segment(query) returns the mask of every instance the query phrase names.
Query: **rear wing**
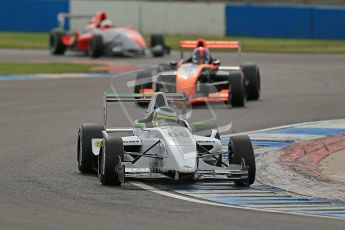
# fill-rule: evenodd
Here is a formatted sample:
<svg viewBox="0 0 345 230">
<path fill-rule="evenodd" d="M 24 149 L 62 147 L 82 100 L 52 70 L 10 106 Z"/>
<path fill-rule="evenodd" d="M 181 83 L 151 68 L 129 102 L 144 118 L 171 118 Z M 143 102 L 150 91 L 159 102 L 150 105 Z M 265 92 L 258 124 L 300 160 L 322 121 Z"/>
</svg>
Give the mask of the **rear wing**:
<svg viewBox="0 0 345 230">
<path fill-rule="evenodd" d="M 108 102 L 117 102 L 121 101 L 126 102 L 150 102 L 151 100 L 152 94 L 126 93 L 105 93 L 104 95 L 104 99 Z M 168 101 L 172 102 L 181 101 L 179 102 L 184 102 L 188 101 L 188 99 L 184 93 L 164 93 Z"/>
<path fill-rule="evenodd" d="M 152 94 L 148 94 L 122 93 L 105 93 L 103 99 L 104 120 L 104 126 L 106 130 L 107 124 L 107 111 L 108 113 L 107 104 L 110 102 L 148 102 L 148 104 L 151 100 Z M 168 102 L 180 102 L 182 106 L 183 114 L 185 114 L 186 108 L 186 103 L 188 100 L 187 96 L 183 93 L 164 93 L 166 97 Z"/>
<path fill-rule="evenodd" d="M 83 14 L 72 14 L 64 12 L 60 12 L 57 16 L 58 25 L 58 29 L 64 30 L 65 24 L 66 19 L 89 19 L 93 17 L 94 17 L 94 13 L 93 15 Z"/>
<path fill-rule="evenodd" d="M 220 49 L 226 49 L 224 48 L 233 49 L 240 49 L 241 46 L 239 41 L 205 41 L 205 44 L 207 48 Z M 181 40 L 180 43 L 180 47 L 183 48 L 190 48 L 192 49 L 197 47 L 198 41 L 196 40 Z"/>
<path fill-rule="evenodd" d="M 241 45 L 240 41 L 203 41 L 205 45 L 206 48 L 211 49 L 236 49 L 239 55 L 241 52 Z M 183 58 L 183 49 L 193 49 L 197 47 L 197 44 L 201 41 L 199 40 L 181 40 L 180 43 L 181 58 Z"/>
</svg>

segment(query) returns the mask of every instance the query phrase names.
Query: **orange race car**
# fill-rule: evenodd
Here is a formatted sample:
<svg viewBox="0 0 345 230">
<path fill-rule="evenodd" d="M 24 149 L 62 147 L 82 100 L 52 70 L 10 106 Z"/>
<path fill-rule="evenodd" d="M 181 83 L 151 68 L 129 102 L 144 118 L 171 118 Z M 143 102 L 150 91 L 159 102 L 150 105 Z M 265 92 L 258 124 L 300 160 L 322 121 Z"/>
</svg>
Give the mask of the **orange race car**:
<svg viewBox="0 0 345 230">
<path fill-rule="evenodd" d="M 239 54 L 241 50 L 240 42 L 236 41 L 205 41 L 201 39 L 194 41 L 180 41 L 181 55 L 182 59 L 179 63 L 161 64 L 155 74 L 148 70 L 139 72 L 137 75 L 134 91 L 136 93 L 151 94 L 158 91 L 165 92 L 170 92 L 185 93 L 188 97 L 188 104 L 207 102 L 224 102 L 233 106 L 238 107 L 244 106 L 247 100 L 257 100 L 260 96 L 260 72 L 257 64 L 245 64 L 238 66 L 221 66 L 219 59 L 214 59 L 210 54 L 210 49 L 237 49 Z M 187 59 L 183 59 L 183 49 L 194 49 L 191 57 Z"/>
</svg>

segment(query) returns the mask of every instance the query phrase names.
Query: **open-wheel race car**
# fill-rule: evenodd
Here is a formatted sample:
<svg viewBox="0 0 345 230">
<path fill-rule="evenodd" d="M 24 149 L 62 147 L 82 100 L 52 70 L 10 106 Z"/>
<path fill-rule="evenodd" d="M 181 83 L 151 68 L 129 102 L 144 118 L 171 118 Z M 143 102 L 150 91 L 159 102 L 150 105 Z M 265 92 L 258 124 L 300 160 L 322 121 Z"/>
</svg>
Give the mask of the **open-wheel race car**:
<svg viewBox="0 0 345 230">
<path fill-rule="evenodd" d="M 114 26 L 104 11 L 100 11 L 93 17 L 90 15 L 76 15 L 65 13 L 60 13 L 58 16 L 59 27 L 51 31 L 49 39 L 49 46 L 51 54 L 56 55 L 63 55 L 67 49 L 85 53 L 95 58 L 105 55 L 110 56 L 141 56 L 145 55 L 146 51 L 150 50 L 153 56 L 160 57 L 166 54 L 170 53 L 170 48 L 165 45 L 164 37 L 162 35 L 156 34 L 151 35 L 150 48 L 148 48 L 142 35 L 131 26 Z M 84 18 L 91 18 L 88 24 L 80 32 L 70 32 L 64 31 L 65 19 L 82 19 Z"/>
<path fill-rule="evenodd" d="M 260 73 L 259 68 L 256 64 L 250 63 L 237 66 L 222 66 L 219 59 L 212 58 L 208 49 L 237 49 L 238 53 L 242 52 L 240 42 L 236 41 L 205 41 L 201 39 L 195 41 L 180 41 L 181 53 L 182 60 L 178 64 L 173 62 L 169 64 L 161 64 L 158 73 L 153 74 L 148 71 L 139 72 L 137 76 L 137 81 L 134 93 L 170 92 L 185 93 L 188 97 L 188 103 L 192 104 L 203 102 L 224 102 L 233 106 L 238 107 L 244 106 L 247 100 L 258 100 L 260 96 Z M 183 60 L 183 49 L 194 49 L 192 57 Z"/>
<path fill-rule="evenodd" d="M 209 130 L 209 136 L 200 136 L 195 134 L 196 130 L 202 126 L 201 122 L 190 124 L 180 115 L 171 107 L 171 103 L 181 103 L 182 109 L 188 100 L 182 93 L 163 93 L 159 92 L 152 95 L 138 94 L 119 94 L 109 93 L 104 95 L 104 124 L 94 124 L 86 123 L 81 125 L 78 134 L 78 149 L 77 153 L 78 167 L 81 173 L 98 172 L 98 177 L 103 185 L 120 185 L 125 182 L 125 178 L 131 174 L 148 174 L 160 173 L 179 181 L 191 181 L 204 178 L 219 178 L 235 182 L 236 185 L 249 185 L 254 183 L 256 170 L 254 153 L 250 138 L 246 135 L 232 136 L 229 140 L 228 151 L 229 159 L 225 161 L 222 157 L 223 152 L 219 134 L 216 129 Z M 112 128 L 107 125 L 108 102 L 133 102 L 137 100 L 149 102 L 146 117 L 136 120 L 133 128 Z"/>
</svg>

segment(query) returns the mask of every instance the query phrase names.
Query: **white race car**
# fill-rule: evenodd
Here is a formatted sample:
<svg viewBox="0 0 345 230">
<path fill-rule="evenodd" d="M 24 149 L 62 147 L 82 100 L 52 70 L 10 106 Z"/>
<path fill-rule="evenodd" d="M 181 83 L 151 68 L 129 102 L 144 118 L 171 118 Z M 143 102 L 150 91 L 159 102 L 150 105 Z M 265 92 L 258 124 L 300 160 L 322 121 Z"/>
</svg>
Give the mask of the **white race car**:
<svg viewBox="0 0 345 230">
<path fill-rule="evenodd" d="M 126 175 L 133 174 L 161 173 L 178 181 L 191 181 L 203 178 L 219 178 L 234 181 L 236 185 L 249 185 L 254 183 L 256 170 L 254 153 L 250 138 L 246 135 L 233 136 L 229 138 L 228 152 L 228 160 L 223 160 L 222 155 L 224 154 L 218 131 L 214 129 L 210 130 L 208 136 L 200 136 L 195 134 L 197 129 L 204 123 L 195 123 L 189 124 L 185 119 L 181 119 L 173 108 L 169 106 L 170 101 L 178 103 L 184 108 L 187 99 L 184 94 L 159 92 L 152 95 L 138 94 L 104 94 L 104 125 L 82 123 L 78 133 L 78 150 L 77 157 L 79 170 L 83 173 L 98 172 L 98 177 L 103 185 L 123 185 Z M 108 102 L 131 101 L 136 101 L 149 102 L 146 117 L 135 121 L 135 127 L 130 129 L 107 128 L 107 106 Z"/>
</svg>

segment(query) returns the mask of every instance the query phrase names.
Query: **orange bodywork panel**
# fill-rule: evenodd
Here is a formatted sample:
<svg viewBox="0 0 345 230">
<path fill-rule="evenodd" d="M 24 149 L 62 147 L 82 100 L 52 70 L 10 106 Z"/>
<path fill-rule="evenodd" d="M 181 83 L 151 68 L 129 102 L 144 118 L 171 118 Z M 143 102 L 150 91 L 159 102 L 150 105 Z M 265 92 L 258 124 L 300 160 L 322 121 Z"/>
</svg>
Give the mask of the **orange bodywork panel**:
<svg viewBox="0 0 345 230">
<path fill-rule="evenodd" d="M 184 93 L 189 96 L 194 96 L 195 94 L 195 87 L 198 79 L 202 70 L 206 68 L 207 69 L 216 69 L 220 66 L 217 66 L 209 64 L 199 64 L 195 72 L 188 73 L 188 71 L 184 71 L 184 65 L 180 66 L 181 67 L 177 70 L 176 79 L 176 92 L 179 93 Z"/>
<path fill-rule="evenodd" d="M 211 93 L 207 96 L 209 97 L 201 97 L 193 98 L 189 99 L 188 103 L 191 104 L 205 102 L 227 102 L 228 100 L 228 96 L 229 90 L 224 89 L 219 92 L 215 93 Z"/>
<path fill-rule="evenodd" d="M 196 97 L 196 89 L 197 81 L 203 69 L 213 70 L 218 68 L 219 66 L 214 65 L 210 64 L 202 64 L 197 66 L 197 67 L 193 72 L 193 67 L 186 67 L 183 65 L 177 70 L 176 79 L 176 92 L 186 94 L 190 98 L 188 103 L 191 104 L 201 102 L 223 102 L 228 100 L 228 96 L 229 90 L 224 89 L 219 92 L 214 93 L 210 93 L 208 97 Z"/>
<path fill-rule="evenodd" d="M 188 48 L 192 49 L 198 47 L 198 46 L 201 42 L 205 48 L 221 49 L 225 48 L 232 49 L 239 49 L 240 47 L 240 42 L 238 41 L 205 41 L 201 39 L 197 40 L 181 40 L 180 43 L 180 47 L 183 48 Z"/>
<path fill-rule="evenodd" d="M 141 94 L 154 94 L 155 92 L 156 91 L 150 88 L 143 88 L 145 89 L 140 89 L 139 92 Z"/>
</svg>

